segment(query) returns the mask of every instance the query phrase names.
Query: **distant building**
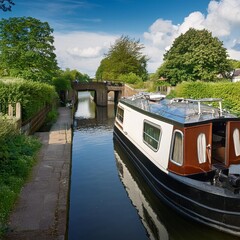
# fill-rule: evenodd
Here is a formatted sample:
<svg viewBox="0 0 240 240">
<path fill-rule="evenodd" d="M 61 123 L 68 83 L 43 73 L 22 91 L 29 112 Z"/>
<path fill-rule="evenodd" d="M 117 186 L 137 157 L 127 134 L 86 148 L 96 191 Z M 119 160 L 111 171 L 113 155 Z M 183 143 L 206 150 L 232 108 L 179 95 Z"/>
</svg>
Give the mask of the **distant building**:
<svg viewBox="0 0 240 240">
<path fill-rule="evenodd" d="M 238 68 L 234 70 L 232 77 L 232 82 L 236 82 L 240 81 L 240 68 Z"/>
</svg>

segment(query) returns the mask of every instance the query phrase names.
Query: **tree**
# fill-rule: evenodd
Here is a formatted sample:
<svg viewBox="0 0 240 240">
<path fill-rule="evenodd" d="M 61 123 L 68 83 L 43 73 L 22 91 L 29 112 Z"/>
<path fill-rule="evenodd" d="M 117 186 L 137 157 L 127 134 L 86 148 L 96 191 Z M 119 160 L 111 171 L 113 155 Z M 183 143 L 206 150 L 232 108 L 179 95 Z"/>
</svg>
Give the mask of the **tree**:
<svg viewBox="0 0 240 240">
<path fill-rule="evenodd" d="M 15 77 L 21 77 L 25 79 L 30 79 L 35 81 L 50 82 L 58 69 L 57 65 L 56 56 L 54 52 L 55 49 L 53 45 L 54 39 L 52 35 L 53 29 L 50 28 L 49 24 L 30 17 L 23 17 L 17 18 L 2 19 L 0 22 L 0 58 L 1 64 L 0 75 L 7 75 Z"/>
<path fill-rule="evenodd" d="M 86 82 L 90 81 L 90 77 L 86 74 L 84 74 L 75 69 L 74 70 L 70 70 L 68 67 L 65 71 L 61 71 L 61 76 L 69 81 L 70 81 L 70 83 L 76 80 L 79 82 Z"/>
<path fill-rule="evenodd" d="M 233 59 L 229 59 L 230 67 L 231 65 L 232 69 L 240 68 L 240 61 L 238 60 Z"/>
<path fill-rule="evenodd" d="M 117 79 L 119 75 L 130 74 L 128 73 L 133 73 L 140 77 L 145 81 L 147 77 L 147 72 L 146 68 L 147 64 L 147 57 L 141 52 L 144 47 L 140 42 L 141 41 L 132 40 L 127 36 L 122 36 L 121 38 L 117 39 L 114 45 L 110 47 L 110 49 L 105 58 L 101 61 L 100 65 L 97 70 L 96 74 L 96 78 L 99 79 L 109 80 L 113 80 Z"/>
<path fill-rule="evenodd" d="M 82 82 L 86 82 L 90 80 L 90 78 L 87 74 L 83 74 L 76 70 L 77 69 L 71 70 L 68 67 L 65 71 L 63 70 L 59 70 L 56 77 L 53 78 L 53 83 L 62 103 L 65 103 L 67 99 L 66 95 L 67 91 L 71 89 L 71 83 L 75 81 Z"/>
<path fill-rule="evenodd" d="M 165 78 L 173 85 L 183 81 L 194 81 L 199 80 L 208 81 L 212 81 L 216 80 L 219 74 L 224 77 L 228 77 L 231 69 L 229 62 L 227 59 L 228 55 L 226 50 L 223 46 L 223 43 L 217 38 L 212 36 L 212 34 L 206 30 L 197 30 L 190 28 L 185 34 L 181 34 L 178 38 L 176 38 L 170 50 L 165 53 L 164 58 L 164 62 L 157 71 L 158 77 L 162 77 Z"/>
<path fill-rule="evenodd" d="M 4 11 L 4 12 L 8 11 L 12 11 L 11 10 L 12 5 L 16 5 L 15 4 L 13 1 L 9 0 L 0 0 L 0 9 Z M 6 3 L 7 1 L 7 5 Z"/>
</svg>

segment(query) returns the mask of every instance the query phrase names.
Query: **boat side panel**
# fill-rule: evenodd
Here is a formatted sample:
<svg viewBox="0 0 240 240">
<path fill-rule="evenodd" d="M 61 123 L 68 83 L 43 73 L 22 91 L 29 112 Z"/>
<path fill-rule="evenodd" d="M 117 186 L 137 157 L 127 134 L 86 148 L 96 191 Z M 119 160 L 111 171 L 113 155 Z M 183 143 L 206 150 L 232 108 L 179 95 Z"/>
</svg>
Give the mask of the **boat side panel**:
<svg viewBox="0 0 240 240">
<path fill-rule="evenodd" d="M 172 135 L 173 127 L 172 125 L 152 118 L 141 113 L 124 105 L 120 105 L 124 110 L 124 114 L 123 129 L 120 129 L 125 136 L 140 149 L 140 151 L 144 152 L 152 162 L 163 170 L 166 171 L 168 164 L 170 148 Z M 150 123 L 154 124 L 160 127 L 161 131 L 161 135 L 159 147 L 157 151 L 155 151 L 145 144 L 143 140 L 143 125 L 146 120 Z"/>
</svg>

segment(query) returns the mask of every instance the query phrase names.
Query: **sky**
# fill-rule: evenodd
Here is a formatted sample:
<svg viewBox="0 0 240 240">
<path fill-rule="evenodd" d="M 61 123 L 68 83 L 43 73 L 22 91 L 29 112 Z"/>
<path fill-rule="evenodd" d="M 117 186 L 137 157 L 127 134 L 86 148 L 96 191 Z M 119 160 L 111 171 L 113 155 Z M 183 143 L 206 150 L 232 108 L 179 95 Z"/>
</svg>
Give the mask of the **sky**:
<svg viewBox="0 0 240 240">
<path fill-rule="evenodd" d="M 43 22 L 47 21 L 54 30 L 53 34 L 55 40 L 54 44 L 59 67 L 63 69 L 69 68 L 76 69 L 82 73 L 87 74 L 93 78 L 101 61 L 114 43 L 118 39 L 122 36 L 127 36 L 133 40 L 139 40 L 144 46 L 143 53 L 149 58 L 147 69 L 149 73 L 154 73 L 163 61 L 163 55 L 171 46 L 173 42 L 180 34 L 184 34 L 189 28 L 204 29 L 211 31 L 214 37 L 218 37 L 223 43 L 223 45 L 227 50 L 229 58 L 240 60 L 240 0 L 12 0 L 16 3 L 11 12 L 0 12 L 0 18 L 19 17 L 32 17 L 38 19 Z"/>
</svg>

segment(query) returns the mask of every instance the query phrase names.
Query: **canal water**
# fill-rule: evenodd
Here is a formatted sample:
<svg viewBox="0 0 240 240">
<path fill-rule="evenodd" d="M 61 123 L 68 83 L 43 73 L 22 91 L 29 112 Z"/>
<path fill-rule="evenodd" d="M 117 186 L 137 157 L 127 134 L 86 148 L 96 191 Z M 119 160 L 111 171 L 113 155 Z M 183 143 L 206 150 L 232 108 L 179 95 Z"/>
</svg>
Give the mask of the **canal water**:
<svg viewBox="0 0 240 240">
<path fill-rule="evenodd" d="M 234 237 L 209 228 L 205 226 L 188 220 L 177 214 L 155 197 L 151 190 L 145 183 L 142 177 L 136 170 L 129 157 L 119 144 L 113 140 L 113 124 L 115 113 L 115 107 L 113 103 L 110 103 L 107 108 L 103 107 L 96 107 L 89 92 L 81 92 L 79 95 L 79 101 L 78 108 L 75 114 L 72 154 L 72 162 L 70 196 L 68 230 L 68 240 L 137 240 L 152 239 L 160 240 L 170 239 L 181 240 L 199 239 L 214 240 L 230 240 L 239 239 Z"/>
</svg>

